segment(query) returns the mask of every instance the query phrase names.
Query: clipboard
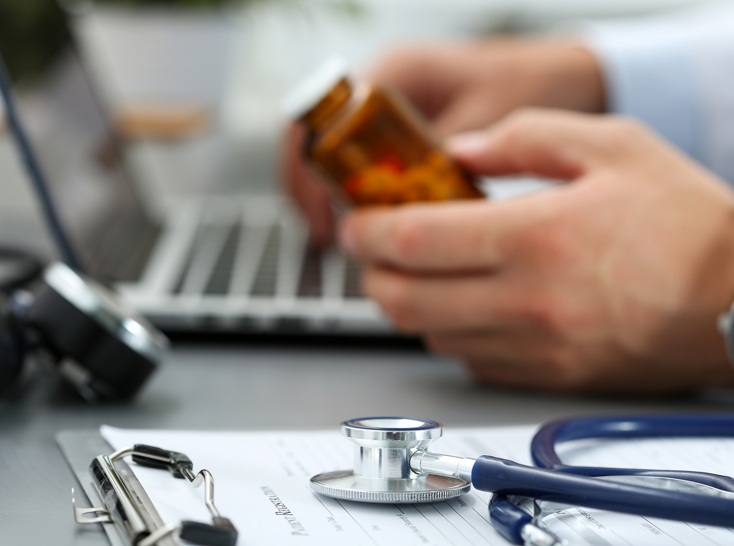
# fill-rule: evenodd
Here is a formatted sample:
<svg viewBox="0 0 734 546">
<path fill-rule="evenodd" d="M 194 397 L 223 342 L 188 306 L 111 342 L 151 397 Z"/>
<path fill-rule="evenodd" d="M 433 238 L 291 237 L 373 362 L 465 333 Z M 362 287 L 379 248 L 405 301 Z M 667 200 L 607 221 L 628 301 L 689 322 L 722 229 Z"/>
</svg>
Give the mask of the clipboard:
<svg viewBox="0 0 734 546">
<path fill-rule="evenodd" d="M 97 430 L 70 430 L 57 433 L 56 441 L 79 484 L 86 495 L 91 506 L 104 506 L 103 500 L 99 494 L 89 471 L 91 461 L 97 456 L 104 453 L 113 453 L 113 449 Z M 163 522 L 149 497 L 127 463 L 118 463 L 118 469 L 121 475 L 126 479 L 129 486 L 137 495 L 152 521 L 163 527 Z M 123 536 L 118 527 L 114 525 L 102 525 L 104 530 L 112 546 L 130 546 L 127 537 Z M 167 543 L 159 542 L 160 546 L 175 546 L 175 542 L 171 539 Z"/>
<path fill-rule="evenodd" d="M 76 523 L 89 524 L 101 523 L 112 546 L 177 546 L 174 536 L 178 536 L 185 542 L 210 546 L 235 546 L 238 534 L 230 520 L 221 516 L 214 505 L 213 478 L 208 470 L 202 469 L 197 473 L 193 473 L 193 463 L 183 454 L 145 445 L 139 445 L 114 452 L 98 431 L 77 431 L 61 431 L 56 436 L 57 443 L 92 506 L 88 508 L 77 507 L 72 488 L 72 501 Z M 212 524 L 190 521 L 183 521 L 179 523 L 165 523 L 130 466 L 122 459 L 131 455 L 136 463 L 145 466 L 169 470 L 174 478 L 186 478 L 195 487 L 205 484 L 205 501 L 212 516 Z"/>
</svg>

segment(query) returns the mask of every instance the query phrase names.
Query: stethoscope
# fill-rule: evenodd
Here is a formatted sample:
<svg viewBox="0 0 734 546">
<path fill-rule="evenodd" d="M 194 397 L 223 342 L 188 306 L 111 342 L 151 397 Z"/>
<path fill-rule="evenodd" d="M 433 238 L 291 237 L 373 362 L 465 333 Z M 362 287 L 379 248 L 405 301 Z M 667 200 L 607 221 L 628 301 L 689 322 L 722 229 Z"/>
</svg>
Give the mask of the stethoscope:
<svg viewBox="0 0 734 546">
<path fill-rule="evenodd" d="M 731 477 L 702 472 L 571 466 L 562 463 L 555 446 L 566 441 L 603 438 L 622 439 L 653 437 L 734 437 L 734 415 L 682 416 L 659 416 L 584 418 L 555 421 L 541 427 L 532 440 L 531 451 L 534 467 L 487 455 L 475 459 L 436 454 L 428 451 L 427 446 L 442 435 L 442 425 L 434 421 L 391 417 L 374 417 L 348 420 L 341 424 L 341 432 L 355 443 L 354 470 L 322 473 L 311 478 L 311 487 L 315 492 L 342 500 L 381 503 L 421 503 L 447 500 L 468 493 L 472 485 L 477 489 L 494 494 L 489 504 L 490 522 L 503 536 L 514 543 L 536 546 L 554 546 L 564 544 L 542 524 L 543 517 L 564 507 L 577 506 L 717 526 L 734 526 L 734 481 Z M 534 512 L 532 516 L 520 505 L 533 498 Z"/>
</svg>

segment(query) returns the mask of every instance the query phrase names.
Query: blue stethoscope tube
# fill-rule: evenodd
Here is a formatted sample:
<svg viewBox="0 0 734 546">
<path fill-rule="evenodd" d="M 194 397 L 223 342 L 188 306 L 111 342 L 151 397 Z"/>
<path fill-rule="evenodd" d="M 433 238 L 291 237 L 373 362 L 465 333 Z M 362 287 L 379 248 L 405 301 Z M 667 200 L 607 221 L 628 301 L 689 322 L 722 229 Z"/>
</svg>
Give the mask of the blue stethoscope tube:
<svg viewBox="0 0 734 546">
<path fill-rule="evenodd" d="M 726 498 L 619 483 L 595 478 L 599 476 L 650 476 L 680 479 L 713 487 L 729 492 L 734 492 L 734 478 L 701 472 L 593 467 L 577 467 L 564 464 L 556 452 L 556 446 L 560 443 L 573 440 L 607 438 L 620 439 L 660 437 L 734 437 L 734 415 L 620 417 L 571 419 L 552 422 L 542 427 L 535 436 L 531 445 L 532 459 L 538 468 L 488 456 L 478 458 L 472 470 L 472 483 L 477 489 L 495 493 L 490 505 L 490 516 L 493 526 L 509 540 L 522 545 L 521 528 L 532 520 L 529 515 L 512 502 L 511 496 L 525 497 L 575 506 L 581 506 L 637 515 L 727 527 L 734 525 L 734 498 Z"/>
</svg>

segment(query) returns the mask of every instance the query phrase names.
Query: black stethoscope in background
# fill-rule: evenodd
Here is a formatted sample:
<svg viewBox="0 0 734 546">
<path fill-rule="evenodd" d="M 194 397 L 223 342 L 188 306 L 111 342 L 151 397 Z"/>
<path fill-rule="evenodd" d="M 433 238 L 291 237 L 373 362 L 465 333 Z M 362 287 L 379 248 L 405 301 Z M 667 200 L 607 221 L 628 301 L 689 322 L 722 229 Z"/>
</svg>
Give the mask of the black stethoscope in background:
<svg viewBox="0 0 734 546">
<path fill-rule="evenodd" d="M 43 263 L 34 256 L 27 252 L 16 249 L 0 247 L 0 292 L 8 294 L 20 288 L 28 285 L 39 278 L 43 270 Z"/>
<path fill-rule="evenodd" d="M 31 356 L 53 364 L 58 373 L 74 386 L 83 397 L 90 401 L 128 399 L 135 395 L 155 369 L 167 351 L 169 340 L 143 318 L 124 306 L 112 292 L 98 283 L 81 275 L 62 263 L 56 262 L 46 267 L 28 252 L 0 248 L 0 394 L 17 381 L 27 357 Z M 40 285 L 32 292 L 25 289 L 33 284 Z"/>
</svg>

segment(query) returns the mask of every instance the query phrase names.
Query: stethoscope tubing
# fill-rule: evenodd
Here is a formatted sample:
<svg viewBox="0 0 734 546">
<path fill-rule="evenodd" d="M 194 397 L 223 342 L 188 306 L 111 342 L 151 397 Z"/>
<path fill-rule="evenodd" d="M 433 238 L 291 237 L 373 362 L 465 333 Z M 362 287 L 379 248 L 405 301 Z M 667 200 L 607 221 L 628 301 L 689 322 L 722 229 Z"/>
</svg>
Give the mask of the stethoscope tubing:
<svg viewBox="0 0 734 546">
<path fill-rule="evenodd" d="M 666 437 L 675 438 L 730 438 L 734 437 L 734 415 L 728 414 L 698 415 L 642 416 L 583 418 L 564 419 L 548 423 L 537 432 L 531 443 L 531 454 L 534 464 L 539 468 L 586 476 L 628 476 L 632 475 L 666 477 L 696 482 L 734 493 L 734 478 L 706 472 L 653 470 L 647 469 L 627 469 L 623 468 L 574 466 L 564 464 L 555 450 L 558 444 L 574 440 L 595 439 L 624 439 Z"/>
<path fill-rule="evenodd" d="M 678 520 L 693 523 L 731 527 L 734 523 L 734 500 L 701 494 L 678 492 L 613 482 L 594 477 L 639 475 L 673 478 L 699 483 L 734 493 L 734 481 L 731 477 L 702 472 L 569 466 L 563 463 L 556 451 L 557 444 L 567 441 L 598 438 L 620 439 L 666 437 L 734 437 L 734 415 L 719 415 L 689 415 L 581 418 L 556 421 L 543 426 L 536 434 L 531 445 L 532 458 L 537 468 L 493 457 L 480 457 L 474 467 L 472 478 L 473 484 L 477 489 L 494 492 L 489 508 L 491 523 L 505 538 L 522 545 L 521 529 L 533 519 L 513 502 L 513 496 L 527 497 L 564 504 L 608 510 L 641 516 Z"/>
<path fill-rule="evenodd" d="M 503 459 L 486 456 L 477 459 L 472 472 L 472 483 L 477 489 L 501 495 L 528 497 L 540 500 L 649 517 L 678 520 L 706 525 L 734 526 L 734 499 L 709 496 L 701 494 L 678 492 L 634 485 L 523 465 Z"/>
<path fill-rule="evenodd" d="M 488 507 L 491 525 L 508 540 L 516 544 L 525 544 L 521 533 L 524 526 L 532 522 L 533 518 L 516 504 L 507 495 L 494 494 L 491 499 Z"/>
</svg>

